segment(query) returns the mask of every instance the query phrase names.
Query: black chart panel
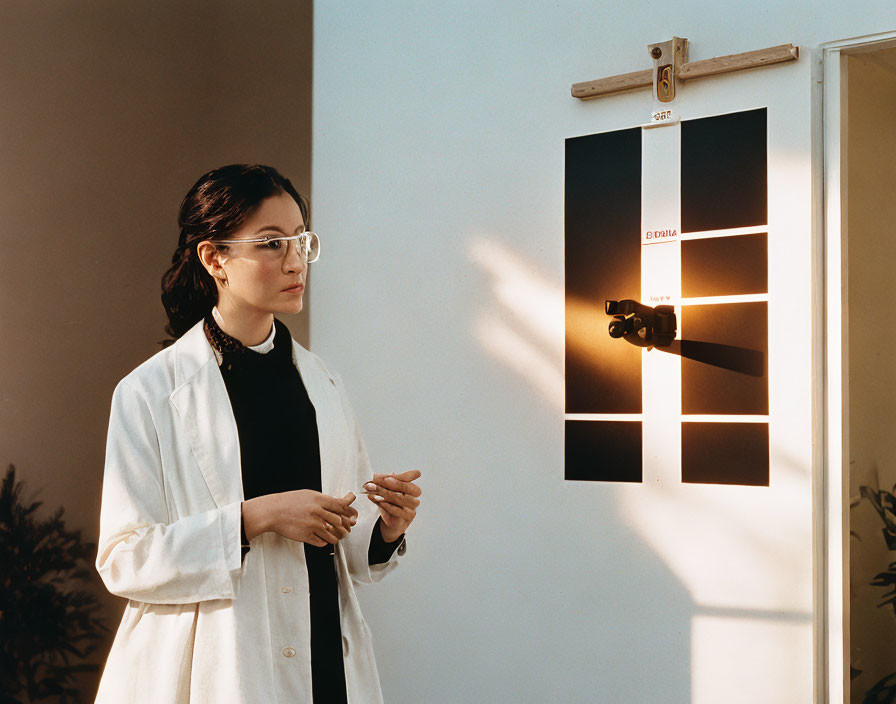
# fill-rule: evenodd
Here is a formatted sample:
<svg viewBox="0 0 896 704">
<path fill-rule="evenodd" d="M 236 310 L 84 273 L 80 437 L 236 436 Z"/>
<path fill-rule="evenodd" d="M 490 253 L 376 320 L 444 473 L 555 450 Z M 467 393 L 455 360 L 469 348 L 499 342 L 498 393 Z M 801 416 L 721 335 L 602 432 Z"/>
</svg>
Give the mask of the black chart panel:
<svg viewBox="0 0 896 704">
<path fill-rule="evenodd" d="M 693 346 L 707 343 L 736 347 L 732 354 L 745 350 L 757 352 L 763 364 L 753 371 L 762 373 L 754 376 L 686 358 L 682 359 L 682 414 L 742 415 L 768 415 L 768 386 L 764 363 L 767 357 L 767 302 L 749 302 L 684 306 L 681 323 L 683 353 Z M 725 361 L 723 349 L 705 356 L 716 356 L 719 361 Z"/>
<path fill-rule="evenodd" d="M 682 240 L 681 247 L 682 311 L 680 319 L 682 400 L 682 478 L 683 482 L 769 486 L 768 413 L 768 200 L 767 113 L 765 108 L 682 122 L 681 195 Z"/>
<path fill-rule="evenodd" d="M 640 128 L 566 139 L 565 215 L 566 371 L 566 413 L 641 413 L 641 350 L 618 344 L 608 336 L 604 303 L 605 299 L 638 298 L 640 293 L 641 143 Z"/>
<path fill-rule="evenodd" d="M 696 232 L 754 226 L 767 223 L 767 110 L 760 109 L 686 121 L 681 124 L 682 155 L 681 160 L 681 232 Z"/>
<path fill-rule="evenodd" d="M 769 486 L 769 468 L 768 423 L 711 423 L 689 422 L 682 425 L 683 482 L 690 483 L 730 484 L 756 486 Z"/>
<path fill-rule="evenodd" d="M 729 295 L 766 293 L 768 289 L 767 266 L 768 237 L 766 233 L 688 240 L 681 242 L 682 282 L 682 294 L 683 298 Z"/>
<path fill-rule="evenodd" d="M 565 405 L 567 414 L 637 414 L 642 411 L 641 350 L 608 337 L 604 301 L 640 297 L 641 158 L 641 132 L 640 128 L 566 139 L 565 150 L 565 303 L 566 329 L 565 352 Z M 641 421 L 612 422 L 590 419 L 566 421 L 565 453 L 566 479 L 595 481 L 641 481 Z"/>
<path fill-rule="evenodd" d="M 641 421 L 585 421 L 567 420 L 565 426 L 565 480 L 642 482 L 642 454 Z"/>
</svg>

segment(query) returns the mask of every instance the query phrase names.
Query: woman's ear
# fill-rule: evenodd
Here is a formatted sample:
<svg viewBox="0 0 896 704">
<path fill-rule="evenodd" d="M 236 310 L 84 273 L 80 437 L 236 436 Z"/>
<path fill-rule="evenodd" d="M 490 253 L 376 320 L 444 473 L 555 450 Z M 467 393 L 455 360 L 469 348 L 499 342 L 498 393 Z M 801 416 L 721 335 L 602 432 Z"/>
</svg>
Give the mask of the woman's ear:
<svg viewBox="0 0 896 704">
<path fill-rule="evenodd" d="M 226 260 L 226 256 L 214 245 L 210 242 L 206 240 L 199 243 L 197 247 L 197 254 L 202 265 L 210 274 L 222 283 L 226 283 L 227 277 L 222 265 Z"/>
</svg>

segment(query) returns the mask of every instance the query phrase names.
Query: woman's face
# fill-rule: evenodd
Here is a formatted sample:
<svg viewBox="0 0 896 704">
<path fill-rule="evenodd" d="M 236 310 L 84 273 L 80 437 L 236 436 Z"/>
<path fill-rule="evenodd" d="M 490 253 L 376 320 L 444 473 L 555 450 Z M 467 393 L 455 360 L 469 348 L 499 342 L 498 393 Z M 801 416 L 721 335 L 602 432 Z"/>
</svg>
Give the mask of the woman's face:
<svg viewBox="0 0 896 704">
<path fill-rule="evenodd" d="M 229 307 L 256 312 L 285 313 L 298 313 L 302 308 L 307 265 L 297 249 L 295 241 L 270 244 L 256 243 L 228 245 L 226 249 L 222 247 L 218 258 L 219 272 L 226 274 L 227 286 L 221 286 L 219 277 L 219 309 L 224 296 L 228 298 Z M 258 237 L 264 235 L 291 235 L 300 233 L 306 228 L 299 206 L 289 194 L 281 193 L 263 200 L 254 214 L 247 219 L 240 228 L 226 238 L 235 240 Z"/>
</svg>

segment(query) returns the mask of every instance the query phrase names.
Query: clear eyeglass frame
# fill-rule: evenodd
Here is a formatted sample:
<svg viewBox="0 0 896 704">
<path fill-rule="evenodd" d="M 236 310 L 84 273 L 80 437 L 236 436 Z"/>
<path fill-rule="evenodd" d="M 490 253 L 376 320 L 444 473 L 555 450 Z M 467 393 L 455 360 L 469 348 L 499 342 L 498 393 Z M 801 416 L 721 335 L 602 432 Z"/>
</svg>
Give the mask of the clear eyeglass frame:
<svg viewBox="0 0 896 704">
<path fill-rule="evenodd" d="M 320 250 L 320 243 L 318 235 L 310 230 L 294 235 L 264 235 L 257 237 L 241 239 L 214 239 L 208 240 L 214 244 L 240 245 L 245 244 L 262 244 L 275 243 L 282 244 L 283 248 L 261 248 L 280 257 L 285 256 L 289 242 L 294 240 L 297 251 L 303 259 L 306 264 L 313 263 L 319 258 Z"/>
</svg>

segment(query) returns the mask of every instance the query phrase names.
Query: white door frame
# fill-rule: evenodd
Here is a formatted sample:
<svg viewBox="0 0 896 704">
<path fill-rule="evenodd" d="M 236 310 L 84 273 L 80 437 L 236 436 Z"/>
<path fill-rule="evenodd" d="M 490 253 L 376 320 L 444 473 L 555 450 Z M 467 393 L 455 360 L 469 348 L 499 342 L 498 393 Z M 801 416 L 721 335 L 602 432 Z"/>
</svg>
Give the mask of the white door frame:
<svg viewBox="0 0 896 704">
<path fill-rule="evenodd" d="M 849 636 L 849 498 L 848 337 L 848 319 L 843 315 L 846 308 L 846 213 L 842 198 L 842 179 L 845 173 L 845 164 L 841 164 L 841 137 L 845 116 L 841 115 L 841 103 L 845 86 L 841 85 L 841 67 L 844 54 L 888 48 L 896 45 L 896 31 L 892 31 L 821 44 L 821 52 L 823 92 L 819 114 L 823 125 L 823 232 L 821 257 L 816 259 L 824 282 L 821 316 L 824 358 L 822 411 L 823 419 L 823 485 L 820 497 L 824 525 L 820 527 L 824 545 L 822 556 L 824 592 L 821 596 L 824 605 L 823 632 L 819 634 L 824 654 L 822 666 L 825 671 L 819 701 L 849 703 L 850 661 Z"/>
</svg>

